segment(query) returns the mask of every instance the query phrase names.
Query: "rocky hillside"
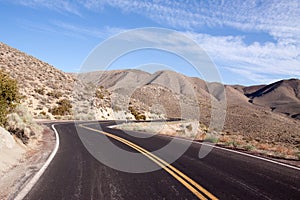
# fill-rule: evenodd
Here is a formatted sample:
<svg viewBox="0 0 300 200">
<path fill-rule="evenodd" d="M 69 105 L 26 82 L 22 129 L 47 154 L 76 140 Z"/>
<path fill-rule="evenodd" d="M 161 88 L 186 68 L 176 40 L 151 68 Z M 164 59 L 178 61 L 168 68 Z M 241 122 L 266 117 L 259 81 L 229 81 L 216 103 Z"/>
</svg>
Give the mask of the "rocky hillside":
<svg viewBox="0 0 300 200">
<path fill-rule="evenodd" d="M 0 42 L 0 69 L 2 69 L 11 75 L 11 77 L 18 81 L 20 89 L 20 91 L 23 96 L 23 104 L 27 106 L 30 112 L 37 118 L 53 118 L 53 116 L 49 110 L 50 108 L 54 108 L 59 100 L 66 99 L 71 99 L 73 88 L 76 81 L 73 77 L 55 68 L 47 63 L 41 61 L 33 57 L 8 46 Z"/>
<path fill-rule="evenodd" d="M 121 71 L 106 72 L 104 80 L 98 80 L 99 76 L 96 74 L 88 74 L 88 79 L 100 82 L 95 84 L 90 84 L 77 78 L 75 74 L 68 74 L 61 71 L 52 66 L 29 55 L 11 47 L 3 43 L 0 43 L 0 69 L 9 74 L 13 79 L 17 80 L 22 96 L 22 104 L 26 106 L 33 116 L 40 119 L 126 119 L 135 119 L 135 116 L 140 117 L 156 118 L 161 116 L 157 116 L 147 112 L 146 106 L 142 103 L 135 100 L 131 101 L 132 105 L 130 109 L 128 105 L 121 109 L 119 104 L 122 99 L 108 91 L 103 87 L 99 87 L 99 85 L 104 85 L 108 87 L 113 84 L 117 90 L 123 84 L 122 79 L 126 80 L 130 79 L 133 86 L 136 81 L 142 80 L 144 77 L 140 75 L 134 75 L 134 73 L 125 73 Z M 118 101 L 111 103 L 115 99 Z M 145 76 L 148 74 L 144 72 Z"/>
<path fill-rule="evenodd" d="M 256 90 L 250 92 L 245 87 L 245 95 L 250 98 L 250 102 L 254 104 L 260 105 L 265 107 L 269 107 L 272 111 L 277 112 L 283 113 L 290 117 L 300 119 L 300 80 L 296 79 L 291 79 L 289 80 L 282 80 L 263 87 L 260 87 Z"/>
<path fill-rule="evenodd" d="M 175 72 L 169 71 L 161 71 L 151 74 L 138 70 L 117 70 L 119 71 L 97 72 L 92 72 L 78 75 L 83 80 L 105 88 L 113 94 L 123 95 L 127 95 L 130 103 L 132 99 L 144 105 L 141 110 L 150 110 L 154 108 L 158 109 L 168 117 L 175 117 L 198 118 L 200 121 L 208 126 L 210 122 L 211 112 L 211 101 L 219 102 L 226 97 L 227 103 L 225 127 L 224 134 L 243 135 L 252 140 L 258 139 L 270 142 L 281 142 L 292 143 L 296 145 L 300 144 L 300 122 L 287 116 L 281 112 L 288 109 L 291 117 L 297 113 L 297 109 L 300 105 L 298 97 L 296 80 L 288 80 L 277 83 L 283 85 L 279 87 L 275 87 L 263 85 L 247 87 L 235 85 L 235 86 L 226 85 L 224 89 L 225 95 L 222 91 L 223 86 L 218 83 L 208 83 L 198 78 L 191 78 Z M 196 112 L 194 108 L 200 108 L 200 116 L 193 116 Z M 274 92 L 269 91 L 271 87 Z"/>
<path fill-rule="evenodd" d="M 193 78 L 171 71 L 160 71 L 152 74 L 138 70 L 120 70 L 92 72 L 79 74 L 67 74 L 54 68 L 48 64 L 4 44 L 0 42 L 0 68 L 10 73 L 12 77 L 18 80 L 24 98 L 22 103 L 30 109 L 35 118 L 53 118 L 100 119 L 147 119 L 169 117 L 196 118 L 208 127 L 210 123 L 211 111 L 215 106 L 225 106 L 221 103 L 226 97 L 227 103 L 225 126 L 222 134 L 241 135 L 250 139 L 264 140 L 271 142 L 284 142 L 296 145 L 300 145 L 300 130 L 299 111 L 300 106 L 299 95 L 299 80 L 294 79 L 280 81 L 272 84 L 247 87 L 238 85 L 232 86 L 223 86 L 218 83 L 208 83 L 198 78 Z M 225 95 L 221 88 L 225 87 Z M 200 108 L 199 114 L 195 108 Z"/>
</svg>

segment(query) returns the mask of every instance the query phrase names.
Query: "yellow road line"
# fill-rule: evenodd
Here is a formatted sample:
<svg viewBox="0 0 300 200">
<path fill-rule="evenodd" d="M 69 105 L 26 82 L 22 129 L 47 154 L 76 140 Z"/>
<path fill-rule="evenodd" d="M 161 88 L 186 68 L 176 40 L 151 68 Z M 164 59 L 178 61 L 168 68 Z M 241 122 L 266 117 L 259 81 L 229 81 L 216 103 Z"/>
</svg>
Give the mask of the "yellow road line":
<svg viewBox="0 0 300 200">
<path fill-rule="evenodd" d="M 141 147 L 125 139 L 115 135 L 85 126 L 82 124 L 78 125 L 83 128 L 97 132 L 98 132 L 105 135 L 115 139 L 127 145 L 141 153 L 150 159 L 161 167 L 181 183 L 195 195 L 200 199 L 206 199 L 199 191 L 203 193 L 208 197 L 213 200 L 217 200 L 218 198 L 213 195 L 193 180 L 168 163 L 160 158 Z M 94 124 L 96 123 L 91 123 L 89 124 L 85 124 L 88 125 Z M 198 190 L 194 189 L 195 186 Z"/>
</svg>

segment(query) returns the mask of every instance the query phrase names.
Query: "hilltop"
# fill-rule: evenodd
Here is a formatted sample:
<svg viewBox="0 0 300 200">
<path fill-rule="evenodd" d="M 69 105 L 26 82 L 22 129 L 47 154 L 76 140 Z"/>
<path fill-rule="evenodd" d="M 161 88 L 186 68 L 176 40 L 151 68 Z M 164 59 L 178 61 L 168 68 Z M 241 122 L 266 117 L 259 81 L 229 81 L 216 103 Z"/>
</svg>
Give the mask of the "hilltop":
<svg viewBox="0 0 300 200">
<path fill-rule="evenodd" d="M 204 125 L 209 127 L 213 101 L 217 105 L 224 106 L 222 102 L 226 99 L 226 119 L 224 128 L 221 134 L 237 137 L 243 137 L 249 140 L 253 140 L 289 144 L 300 146 L 300 123 L 299 118 L 300 108 L 299 79 L 282 80 L 268 85 L 245 86 L 235 85 L 222 85 L 218 83 L 210 83 L 195 77 L 189 77 L 173 71 L 159 71 L 152 74 L 144 71 L 131 69 L 125 70 L 99 71 L 75 74 L 65 73 L 48 64 L 4 44 L 0 42 L 0 68 L 3 69 L 19 82 L 20 88 L 24 98 L 22 103 L 26 106 L 35 118 L 62 119 L 143 119 L 172 118 L 180 117 L 197 119 Z M 198 115 L 194 108 L 200 108 Z"/>
</svg>

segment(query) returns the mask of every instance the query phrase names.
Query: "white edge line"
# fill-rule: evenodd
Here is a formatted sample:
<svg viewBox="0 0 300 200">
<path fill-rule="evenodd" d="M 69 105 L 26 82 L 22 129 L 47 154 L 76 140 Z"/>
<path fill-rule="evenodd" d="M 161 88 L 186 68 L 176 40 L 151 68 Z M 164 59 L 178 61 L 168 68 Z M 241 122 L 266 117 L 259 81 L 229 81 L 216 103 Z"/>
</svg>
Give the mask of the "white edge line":
<svg viewBox="0 0 300 200">
<path fill-rule="evenodd" d="M 194 143 L 195 143 L 212 147 L 218 149 L 234 153 L 250 157 L 258 159 L 269 162 L 271 163 L 280 165 L 286 167 L 291 168 L 296 170 L 300 170 L 300 168 L 295 166 L 290 165 L 279 162 L 265 158 L 253 155 L 246 153 L 241 152 L 230 149 L 228 149 L 221 147 L 213 145 L 206 143 L 190 140 L 182 138 L 174 137 L 167 136 L 167 137 L 179 139 L 178 140 L 188 141 Z"/>
<path fill-rule="evenodd" d="M 44 164 L 40 169 L 26 185 L 18 194 L 14 199 L 17 200 L 21 200 L 25 198 L 25 197 L 30 191 L 37 182 L 42 175 L 45 171 L 55 156 L 59 148 L 59 136 L 57 131 L 54 126 L 56 125 L 54 124 L 51 126 L 54 131 L 56 140 L 56 143 L 54 148 L 52 152 Z"/>
<path fill-rule="evenodd" d="M 178 140 L 186 141 L 194 143 L 209 146 L 218 149 L 234 153 L 254 158 L 268 162 L 279 165 L 290 168 L 300 171 L 300 168 L 295 166 L 290 165 L 279 162 L 265 158 L 253 155 L 246 153 L 241 152 L 230 149 L 228 149 L 221 147 L 217 146 L 202 142 L 195 141 L 187 139 L 176 137 L 173 136 L 173 137 L 166 135 L 161 135 L 160 133 L 159 137 L 160 136 L 171 138 L 174 138 Z M 111 125 L 113 126 L 109 126 L 109 128 L 114 128 L 116 129 L 118 125 Z"/>
</svg>

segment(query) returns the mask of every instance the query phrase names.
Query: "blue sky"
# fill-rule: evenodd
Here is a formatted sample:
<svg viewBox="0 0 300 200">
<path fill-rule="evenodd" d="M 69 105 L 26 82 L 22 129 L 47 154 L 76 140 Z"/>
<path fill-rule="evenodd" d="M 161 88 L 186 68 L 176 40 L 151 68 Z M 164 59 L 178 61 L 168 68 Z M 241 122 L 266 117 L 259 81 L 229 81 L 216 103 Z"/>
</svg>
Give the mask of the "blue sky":
<svg viewBox="0 0 300 200">
<path fill-rule="evenodd" d="M 79 71 L 82 64 L 89 54 L 98 44 L 115 35 L 131 29 L 149 27 L 155 27 L 173 29 L 195 40 L 202 49 L 207 53 L 218 69 L 224 83 L 233 84 L 243 84 L 247 85 L 254 84 L 269 83 L 274 81 L 293 77 L 300 78 L 300 0 L 273 0 L 253 0 L 249 1 L 239 0 L 185 1 L 155 0 L 151 1 L 119 0 L 102 1 L 90 0 L 75 0 L 71 1 L 59 0 L 0 0 L 0 15 L 1 19 L 0 41 L 36 57 L 64 71 L 71 72 Z M 141 66 L 147 66 L 148 71 L 154 71 L 162 64 L 170 68 L 190 76 L 199 75 L 184 61 L 175 56 L 165 52 L 146 50 L 124 56 L 112 65 L 111 69 L 135 68 Z M 151 68 L 149 63 L 158 63 L 156 67 Z"/>
</svg>

